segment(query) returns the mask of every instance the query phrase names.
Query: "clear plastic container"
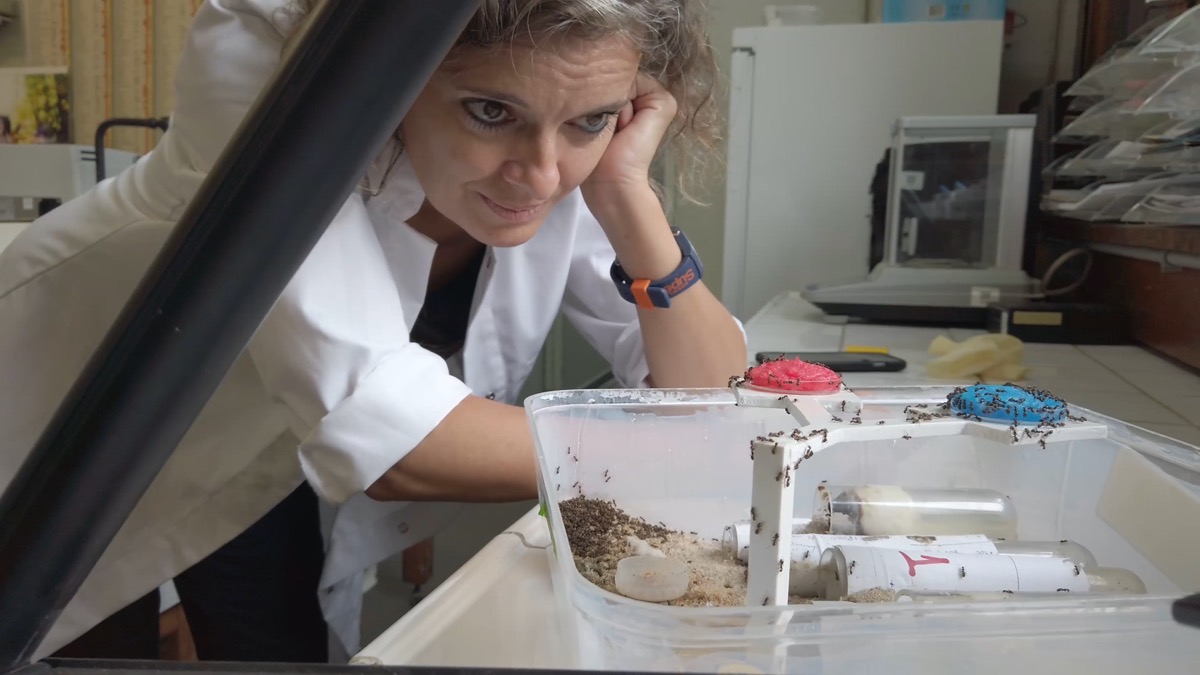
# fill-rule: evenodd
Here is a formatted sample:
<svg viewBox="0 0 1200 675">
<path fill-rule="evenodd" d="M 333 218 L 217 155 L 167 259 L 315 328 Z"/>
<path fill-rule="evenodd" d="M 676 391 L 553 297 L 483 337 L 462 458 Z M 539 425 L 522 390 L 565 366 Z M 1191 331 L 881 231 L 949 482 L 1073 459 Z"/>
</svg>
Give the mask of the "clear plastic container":
<svg viewBox="0 0 1200 675">
<path fill-rule="evenodd" d="M 836 434 L 793 473 L 794 514 L 806 515 L 819 482 L 837 485 L 896 484 L 935 488 L 979 488 L 1008 496 L 1018 511 L 1017 541 L 1072 541 L 1088 548 L 1102 567 L 1128 569 L 1144 582 L 1146 594 L 1063 594 L 1026 602 L 842 604 L 716 607 L 668 606 L 631 600 L 593 585 L 577 569 L 559 504 L 578 495 L 614 502 L 628 514 L 709 540 L 717 549 L 724 527 L 750 517 L 752 463 L 745 449 L 750 439 L 794 426 L 781 410 L 738 406 L 730 390 L 591 391 L 546 392 L 527 401 L 540 469 L 540 491 L 554 545 L 548 551 L 559 616 L 567 617 L 571 643 L 565 647 L 579 668 L 678 672 L 752 666 L 763 672 L 819 672 L 828 675 L 886 672 L 903 675 L 947 671 L 992 675 L 1016 672 L 1122 675 L 1132 672 L 1192 673 L 1200 659 L 1200 634 L 1171 618 L 1172 601 L 1200 587 L 1195 542 L 1200 541 L 1200 450 L 1071 405 L 1072 411 L 1098 426 L 1095 436 L 1066 441 L 1058 431 L 1045 448 L 1009 443 L 1006 429 L 970 435 L 883 437 L 892 425 L 856 427 L 865 439 L 850 441 Z M 871 410 L 900 412 L 906 404 L 944 402 L 950 387 L 856 388 L 855 392 Z"/>
<path fill-rule="evenodd" d="M 1184 52 L 1167 52 L 1162 50 L 1141 52 L 1170 28 L 1170 24 L 1158 19 L 1148 22 L 1124 39 L 1117 42 L 1081 77 L 1065 92 L 1068 97 L 1101 97 L 1123 100 L 1135 94 L 1146 82 L 1179 65 L 1188 55 Z"/>
<path fill-rule="evenodd" d="M 1087 140 L 1119 140 L 1136 141 L 1148 131 L 1172 119 L 1169 113 L 1140 113 L 1127 108 L 1125 102 L 1117 100 L 1106 100 L 1089 109 L 1061 130 L 1055 137 L 1056 142 Z"/>
<path fill-rule="evenodd" d="M 916 488 L 888 485 L 837 486 L 818 485 L 815 493 L 813 507 L 814 520 L 828 518 L 831 534 L 875 536 L 890 535 L 959 535 L 982 534 L 995 539 L 1010 539 L 1016 537 L 1018 521 L 1015 507 L 1006 496 L 993 490 L 949 488 Z"/>
<path fill-rule="evenodd" d="M 1149 194 L 1168 182 L 1178 179 L 1179 175 L 1173 172 L 1150 173 L 1146 172 L 1150 175 L 1134 180 L 1099 180 L 1081 189 L 1073 190 L 1053 190 L 1042 199 L 1042 208 L 1065 218 L 1095 222 L 1107 222 L 1119 220 Z"/>
<path fill-rule="evenodd" d="M 1171 119 L 1148 130 L 1139 140 L 1144 143 L 1150 144 L 1171 143 L 1187 139 L 1200 139 L 1200 117 L 1193 115 L 1177 119 Z"/>
<path fill-rule="evenodd" d="M 1123 102 L 1136 96 L 1147 84 L 1168 73 L 1194 61 L 1195 55 L 1153 55 L 1145 56 L 1132 52 L 1121 56 L 1097 63 L 1068 89 L 1066 96 L 1083 96 L 1101 98 L 1107 101 Z"/>
<path fill-rule="evenodd" d="M 1123 105 L 1123 110 L 1140 113 L 1160 113 L 1189 116 L 1193 115 L 1200 110 L 1200 64 L 1195 63 L 1170 71 L 1150 82 L 1132 98 Z"/>
<path fill-rule="evenodd" d="M 1136 162 L 1144 156 L 1151 146 L 1141 142 L 1106 139 L 1092 144 L 1083 150 L 1067 158 L 1061 158 L 1047 168 L 1047 174 L 1056 178 L 1093 177 L 1116 178 L 1127 176 L 1136 166 Z"/>
<path fill-rule="evenodd" d="M 1059 175 L 1106 175 L 1131 163 L 1144 153 L 1147 145 L 1134 141 L 1125 141 L 1106 139 L 1090 146 L 1081 152 L 1071 161 L 1065 164 L 1059 171 Z"/>
<path fill-rule="evenodd" d="M 1193 52 L 1200 52 L 1200 7 L 1193 7 L 1157 29 L 1138 47 L 1138 53 L 1144 56 Z"/>
<path fill-rule="evenodd" d="M 1141 199 L 1121 217 L 1121 221 L 1129 223 L 1145 223 L 1175 225 L 1200 225 L 1200 174 L 1191 174 L 1176 177 L 1165 181 Z"/>
</svg>

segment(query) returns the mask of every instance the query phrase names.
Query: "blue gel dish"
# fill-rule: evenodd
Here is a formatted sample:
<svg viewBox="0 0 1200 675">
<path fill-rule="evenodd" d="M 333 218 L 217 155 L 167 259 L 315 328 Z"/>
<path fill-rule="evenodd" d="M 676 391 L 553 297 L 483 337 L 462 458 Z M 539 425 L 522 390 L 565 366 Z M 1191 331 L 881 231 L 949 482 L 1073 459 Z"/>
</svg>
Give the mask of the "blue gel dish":
<svg viewBox="0 0 1200 675">
<path fill-rule="evenodd" d="M 1065 421 L 1069 413 L 1066 402 L 1046 392 L 1010 384 L 1002 385 L 979 385 L 957 389 L 947 398 L 951 413 L 963 417 L 977 417 L 988 420 L 1028 424 L 1057 423 Z"/>
</svg>

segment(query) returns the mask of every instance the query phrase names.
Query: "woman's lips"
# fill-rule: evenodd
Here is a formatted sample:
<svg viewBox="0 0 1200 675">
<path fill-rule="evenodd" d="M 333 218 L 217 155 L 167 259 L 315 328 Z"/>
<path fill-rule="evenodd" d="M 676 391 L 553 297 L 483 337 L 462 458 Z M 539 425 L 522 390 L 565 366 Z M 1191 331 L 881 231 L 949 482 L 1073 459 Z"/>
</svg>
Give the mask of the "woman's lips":
<svg viewBox="0 0 1200 675">
<path fill-rule="evenodd" d="M 491 199 L 484 195 L 480 194 L 481 199 L 488 207 L 491 211 L 501 218 L 509 222 L 516 223 L 523 223 L 531 221 L 538 217 L 545 206 L 545 202 L 535 205 L 531 205 L 513 206 L 501 204 Z"/>
</svg>

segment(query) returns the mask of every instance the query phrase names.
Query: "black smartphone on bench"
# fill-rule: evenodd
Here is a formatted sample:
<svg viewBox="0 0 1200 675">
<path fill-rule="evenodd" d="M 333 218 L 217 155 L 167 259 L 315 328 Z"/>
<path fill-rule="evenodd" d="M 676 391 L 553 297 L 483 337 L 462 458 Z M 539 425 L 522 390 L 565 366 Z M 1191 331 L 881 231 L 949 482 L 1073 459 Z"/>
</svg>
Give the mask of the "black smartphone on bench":
<svg viewBox="0 0 1200 675">
<path fill-rule="evenodd" d="M 821 364 L 838 373 L 865 372 L 898 372 L 904 370 L 907 365 L 903 359 L 887 354 L 859 352 L 773 352 L 768 351 L 756 353 L 756 359 L 759 364 L 780 358 L 799 359 L 808 362 Z"/>
</svg>

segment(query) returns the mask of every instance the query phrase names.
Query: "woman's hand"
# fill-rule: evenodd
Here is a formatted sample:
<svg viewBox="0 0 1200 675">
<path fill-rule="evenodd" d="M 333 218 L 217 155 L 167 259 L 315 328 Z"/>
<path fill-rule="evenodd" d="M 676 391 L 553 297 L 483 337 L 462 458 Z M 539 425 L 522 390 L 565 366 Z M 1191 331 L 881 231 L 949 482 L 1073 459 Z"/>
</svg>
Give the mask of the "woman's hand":
<svg viewBox="0 0 1200 675">
<path fill-rule="evenodd" d="M 631 101 L 619 112 L 615 132 L 598 165 L 581 186 L 581 192 L 589 209 L 604 230 L 626 272 L 634 278 L 659 278 L 675 269 L 682 258 L 658 197 L 650 183 L 650 168 L 665 134 L 676 116 L 677 104 L 673 96 L 658 82 L 645 74 L 639 74 L 631 88 Z"/>
<path fill-rule="evenodd" d="M 596 168 L 581 187 L 584 198 L 593 214 L 615 200 L 641 200 L 646 193 L 653 194 L 649 177 L 650 167 L 661 143 L 677 112 L 677 104 L 673 96 L 658 81 L 643 73 L 639 73 L 631 89 L 631 100 L 619 113 L 613 138 Z"/>
</svg>

